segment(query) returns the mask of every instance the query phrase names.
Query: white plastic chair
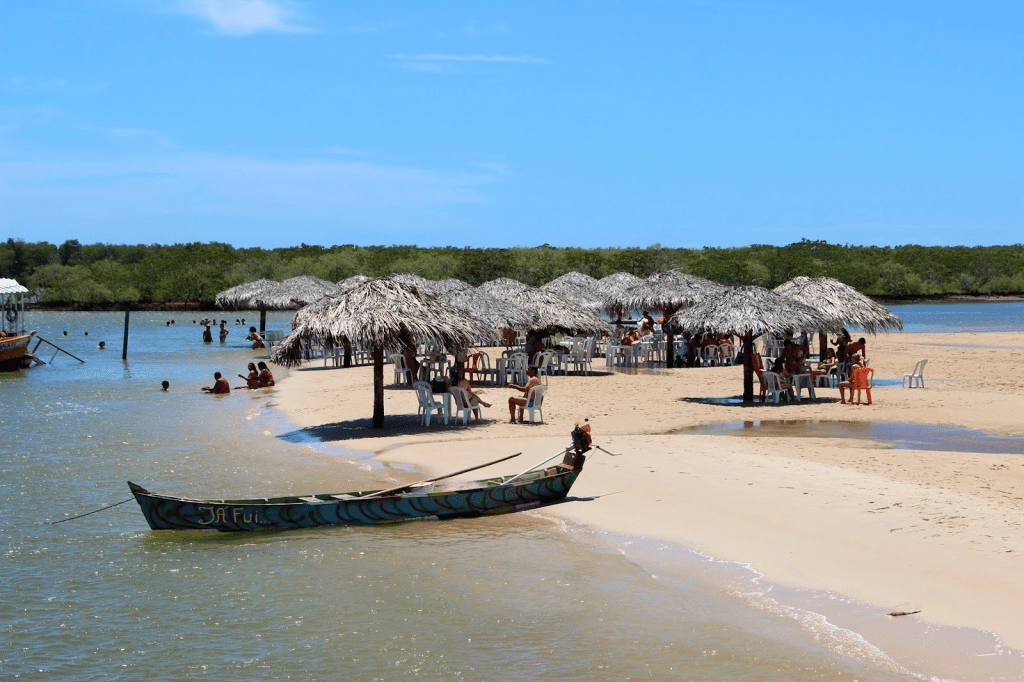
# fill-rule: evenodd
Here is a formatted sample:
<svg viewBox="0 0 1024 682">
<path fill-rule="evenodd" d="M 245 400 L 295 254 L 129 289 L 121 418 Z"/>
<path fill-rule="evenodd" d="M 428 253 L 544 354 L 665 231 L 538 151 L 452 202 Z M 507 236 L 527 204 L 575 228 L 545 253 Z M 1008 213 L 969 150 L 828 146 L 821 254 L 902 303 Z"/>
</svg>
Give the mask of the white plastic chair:
<svg viewBox="0 0 1024 682">
<path fill-rule="evenodd" d="M 454 399 L 455 407 L 455 424 L 458 424 L 460 417 L 464 424 L 468 425 L 470 413 L 476 410 L 478 419 L 480 416 L 479 407 L 473 407 L 468 393 L 464 388 L 457 386 L 453 386 L 449 389 Z"/>
<path fill-rule="evenodd" d="M 416 381 L 413 385 L 416 391 L 419 405 L 419 413 L 423 413 L 423 422 L 425 426 L 429 426 L 433 412 L 437 412 L 443 416 L 445 425 L 449 424 L 449 408 L 446 400 L 439 401 L 434 399 L 430 383 L 420 381 Z"/>
<path fill-rule="evenodd" d="M 719 347 L 719 354 L 722 360 L 722 363 L 726 365 L 734 365 L 735 363 L 738 352 L 734 344 L 721 344 Z"/>
<path fill-rule="evenodd" d="M 498 370 L 492 366 L 489 355 L 483 351 L 479 351 L 480 359 L 476 374 L 481 377 L 481 382 L 485 381 L 492 385 L 498 385 Z"/>
<path fill-rule="evenodd" d="M 400 384 L 402 380 L 408 381 L 412 378 L 410 368 L 407 366 L 405 356 L 399 353 L 392 353 L 389 356 L 394 366 L 394 384 Z"/>
<path fill-rule="evenodd" d="M 534 412 L 536 411 L 539 415 L 541 424 L 543 421 L 542 405 L 547 386 L 539 385 L 530 389 L 527 398 L 527 403 L 525 407 L 529 414 L 529 422 L 534 424 Z"/>
<path fill-rule="evenodd" d="M 921 359 L 916 364 L 912 372 L 904 375 L 903 376 L 902 386 L 911 388 L 915 387 L 915 382 L 918 387 L 924 388 L 923 371 L 927 362 L 927 359 Z"/>
<path fill-rule="evenodd" d="M 780 404 L 780 397 L 784 395 L 789 402 L 789 393 L 783 388 L 780 375 L 778 373 L 769 371 L 762 371 L 761 378 L 766 395 L 764 402 L 772 401 L 776 404 Z"/>
<path fill-rule="evenodd" d="M 516 352 L 511 355 L 506 366 L 508 371 L 512 376 L 512 383 L 520 385 L 525 384 L 527 380 L 528 360 L 528 356 L 524 353 Z"/>
<path fill-rule="evenodd" d="M 572 363 L 574 373 L 582 373 L 588 376 L 591 368 L 591 359 L 588 352 L 588 347 L 586 343 L 576 345 L 573 349 L 566 363 L 567 364 Z"/>
</svg>

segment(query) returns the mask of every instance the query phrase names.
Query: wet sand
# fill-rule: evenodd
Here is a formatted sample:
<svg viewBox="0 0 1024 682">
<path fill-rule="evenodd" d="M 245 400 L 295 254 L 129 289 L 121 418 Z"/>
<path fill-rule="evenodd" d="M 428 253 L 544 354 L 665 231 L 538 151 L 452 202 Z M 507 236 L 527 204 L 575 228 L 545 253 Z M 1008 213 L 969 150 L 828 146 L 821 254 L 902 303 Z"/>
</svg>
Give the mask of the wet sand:
<svg viewBox="0 0 1024 682">
<path fill-rule="evenodd" d="M 872 405 L 840 405 L 837 389 L 818 389 L 818 402 L 749 407 L 705 401 L 741 394 L 741 367 L 678 369 L 636 374 L 604 373 L 603 359 L 595 361 L 596 376 L 550 377 L 542 425 L 509 425 L 506 400 L 513 390 L 483 387 L 477 391 L 494 406 L 485 410 L 483 424 L 421 427 L 415 421 L 416 399 L 412 390 L 390 387 L 385 390 L 386 429 L 379 433 L 367 428 L 372 410 L 371 368 L 321 369 L 322 361 L 292 373 L 278 385 L 281 409 L 304 431 L 348 449 L 375 452 L 380 460 L 409 464 L 435 475 L 509 453 L 525 451 L 520 469 L 565 446 L 574 423 L 590 418 L 597 443 L 621 457 L 594 454 L 572 492 L 581 502 L 547 507 L 543 513 L 617 533 L 654 538 L 688 547 L 720 559 L 747 562 L 776 585 L 836 592 L 883 611 L 920 611 L 919 622 L 971 628 L 997 633 L 1007 647 L 1024 650 L 1024 620 L 1018 616 L 1024 593 L 1020 576 L 1024 539 L 1024 459 L 1018 454 L 893 449 L 844 425 L 843 437 L 692 435 L 692 427 L 723 422 L 788 421 L 885 422 L 958 426 L 1002 436 L 1024 436 L 1024 333 L 959 334 L 891 334 L 868 338 L 868 354 L 877 379 L 900 379 L 921 358 L 928 358 L 924 390 L 878 385 Z"/>
</svg>

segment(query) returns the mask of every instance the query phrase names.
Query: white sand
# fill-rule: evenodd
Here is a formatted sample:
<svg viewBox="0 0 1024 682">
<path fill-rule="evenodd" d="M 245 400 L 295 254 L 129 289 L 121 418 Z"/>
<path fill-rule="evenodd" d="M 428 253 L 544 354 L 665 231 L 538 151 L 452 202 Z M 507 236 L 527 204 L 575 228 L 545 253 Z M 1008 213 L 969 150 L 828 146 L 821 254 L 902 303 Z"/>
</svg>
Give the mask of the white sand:
<svg viewBox="0 0 1024 682">
<path fill-rule="evenodd" d="M 939 624 L 970 627 L 998 633 L 1009 647 L 1024 648 L 1022 556 L 1024 552 L 1024 456 L 1014 455 L 896 450 L 859 438 L 735 437 L 673 433 L 701 424 L 766 420 L 888 422 L 954 425 L 1006 436 L 1024 436 L 1024 333 L 991 334 L 897 334 L 869 337 L 868 352 L 877 379 L 900 379 L 926 356 L 925 388 L 875 387 L 873 406 L 824 402 L 750 408 L 689 402 L 682 399 L 736 396 L 741 392 L 741 368 L 674 369 L 654 374 L 550 377 L 543 425 L 508 425 L 507 399 L 512 389 L 484 388 L 478 390 L 493 405 L 482 425 L 415 427 L 386 428 L 380 435 L 351 421 L 368 419 L 372 413 L 371 368 L 293 371 L 279 385 L 280 404 L 292 421 L 304 427 L 338 423 L 353 437 L 337 443 L 345 448 L 375 452 L 380 459 L 404 462 L 438 475 L 522 449 L 522 468 L 565 446 L 574 423 L 589 417 L 597 443 L 624 456 L 593 455 L 571 494 L 596 500 L 548 507 L 544 513 L 615 532 L 667 540 L 719 558 L 747 562 L 776 584 L 834 591 L 886 610 L 921 610 L 920 617 Z M 385 415 L 408 415 L 416 413 L 416 398 L 411 390 L 387 389 Z M 818 389 L 819 398 L 838 398 L 836 389 Z M 483 473 L 507 473 L 515 468 L 506 463 Z"/>
</svg>

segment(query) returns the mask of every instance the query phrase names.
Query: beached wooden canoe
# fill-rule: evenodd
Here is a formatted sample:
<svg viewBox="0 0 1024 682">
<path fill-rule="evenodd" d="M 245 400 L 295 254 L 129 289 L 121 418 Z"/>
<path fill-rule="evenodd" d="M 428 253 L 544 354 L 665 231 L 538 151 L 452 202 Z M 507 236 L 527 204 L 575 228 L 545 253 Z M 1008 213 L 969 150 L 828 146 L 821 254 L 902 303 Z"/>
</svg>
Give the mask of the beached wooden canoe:
<svg viewBox="0 0 1024 682">
<path fill-rule="evenodd" d="M 235 531 L 305 528 L 334 525 L 392 523 L 414 520 L 446 519 L 508 513 L 552 503 L 565 498 L 582 469 L 586 456 L 567 447 L 563 461 L 553 466 L 524 473 L 469 482 L 441 481 L 389 490 L 356 492 L 256 499 L 191 499 L 155 494 L 131 482 L 129 486 L 151 528 L 155 530 L 202 530 Z"/>
</svg>

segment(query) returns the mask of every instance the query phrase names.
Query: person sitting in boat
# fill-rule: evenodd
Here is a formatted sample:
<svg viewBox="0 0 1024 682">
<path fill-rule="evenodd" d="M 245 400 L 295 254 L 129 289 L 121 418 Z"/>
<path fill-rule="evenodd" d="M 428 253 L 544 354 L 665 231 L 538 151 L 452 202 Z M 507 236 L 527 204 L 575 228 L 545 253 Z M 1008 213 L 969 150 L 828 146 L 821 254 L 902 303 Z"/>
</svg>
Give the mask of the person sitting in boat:
<svg viewBox="0 0 1024 682">
<path fill-rule="evenodd" d="M 518 406 L 518 423 L 524 423 L 524 409 L 527 404 L 527 397 L 530 391 L 533 387 L 541 385 L 541 382 L 537 376 L 537 370 L 535 366 L 530 366 L 527 371 L 528 381 L 523 385 L 509 384 L 509 387 L 520 391 L 524 394 L 523 397 L 509 397 L 510 423 L 516 423 L 516 409 Z"/>
<path fill-rule="evenodd" d="M 275 385 L 275 381 L 273 376 L 265 362 L 261 361 L 258 364 L 259 371 L 258 378 L 258 384 L 260 388 L 265 387 L 270 387 Z"/>
<path fill-rule="evenodd" d="M 245 388 L 252 389 L 259 388 L 259 371 L 255 363 L 250 362 L 248 365 L 249 374 L 247 376 L 240 374 L 237 375 L 246 381 L 246 386 L 239 386 L 235 388 L 239 389 Z"/>
<path fill-rule="evenodd" d="M 212 387 L 207 386 L 202 388 L 202 391 L 213 394 L 229 394 L 231 389 L 231 388 L 227 380 L 222 377 L 221 372 L 218 371 L 214 373 L 215 382 Z"/>
<path fill-rule="evenodd" d="M 257 331 L 255 327 L 249 327 L 249 334 L 246 338 L 246 340 L 253 341 L 252 349 L 260 349 L 265 347 L 263 339 L 261 335 Z"/>
</svg>

